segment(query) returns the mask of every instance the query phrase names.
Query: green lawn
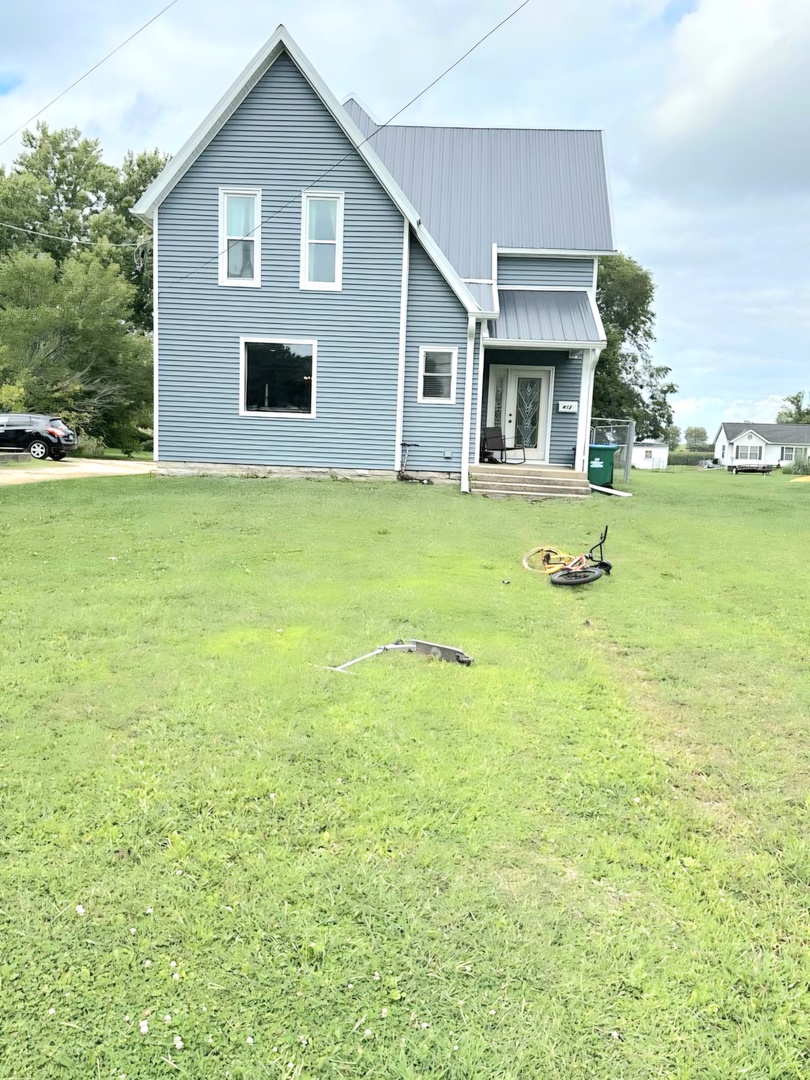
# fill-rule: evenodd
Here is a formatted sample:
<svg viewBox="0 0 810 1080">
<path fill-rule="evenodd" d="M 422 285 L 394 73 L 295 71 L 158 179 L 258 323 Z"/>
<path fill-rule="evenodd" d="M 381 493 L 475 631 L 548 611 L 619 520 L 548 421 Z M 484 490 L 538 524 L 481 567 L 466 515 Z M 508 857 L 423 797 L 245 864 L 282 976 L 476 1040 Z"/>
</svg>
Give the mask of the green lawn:
<svg viewBox="0 0 810 1080">
<path fill-rule="evenodd" d="M 0 1077 L 15 1078 L 420 1078 L 783 1080 L 810 1076 L 808 541 L 810 486 L 772 477 L 693 472 L 632 476 L 636 498 L 529 504 L 472 499 L 447 488 L 337 482 L 178 480 L 143 476 L 0 489 L 0 656 Z M 586 547 L 607 521 L 614 575 L 582 589 L 558 589 L 520 567 L 523 553 L 542 542 Z M 470 669 L 389 653 L 342 675 L 323 670 L 389 640 L 416 635 L 460 646 L 476 658 Z"/>
</svg>

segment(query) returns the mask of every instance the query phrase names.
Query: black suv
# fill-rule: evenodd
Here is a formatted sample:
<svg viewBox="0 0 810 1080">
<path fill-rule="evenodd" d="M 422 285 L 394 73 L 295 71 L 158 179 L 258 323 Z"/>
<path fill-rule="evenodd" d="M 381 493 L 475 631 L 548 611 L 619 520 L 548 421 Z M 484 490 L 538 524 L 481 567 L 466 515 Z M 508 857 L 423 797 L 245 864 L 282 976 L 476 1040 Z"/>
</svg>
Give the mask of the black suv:
<svg viewBox="0 0 810 1080">
<path fill-rule="evenodd" d="M 75 433 L 65 425 L 60 418 L 39 414 L 0 414 L 0 451 L 28 452 L 34 459 L 43 460 L 49 456 L 56 461 L 64 459 L 68 451 L 76 449 L 78 441 Z"/>
</svg>

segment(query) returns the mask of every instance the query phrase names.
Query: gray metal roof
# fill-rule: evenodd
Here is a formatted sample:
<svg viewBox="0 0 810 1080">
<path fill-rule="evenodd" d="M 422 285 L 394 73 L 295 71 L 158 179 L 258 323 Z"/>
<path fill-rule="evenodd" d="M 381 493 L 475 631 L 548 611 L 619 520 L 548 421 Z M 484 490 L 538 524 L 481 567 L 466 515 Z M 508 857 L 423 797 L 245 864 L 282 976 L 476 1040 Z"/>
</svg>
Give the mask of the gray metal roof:
<svg viewBox="0 0 810 1080">
<path fill-rule="evenodd" d="M 490 283 L 472 282 L 468 281 L 464 283 L 475 299 L 483 311 L 490 312 L 494 310 L 493 305 L 494 301 L 493 292 L 493 287 Z"/>
<path fill-rule="evenodd" d="M 501 318 L 489 322 L 490 339 L 552 342 L 564 344 L 599 344 L 603 341 L 595 319 L 588 295 L 585 291 L 537 291 L 505 290 L 499 292 Z"/>
<path fill-rule="evenodd" d="M 605 252 L 614 248 L 602 133 L 597 130 L 561 130 L 390 126 L 379 128 L 356 101 L 350 98 L 343 106 L 422 217 L 423 223 L 457 271 L 463 278 L 486 278 L 492 275 L 492 246 L 566 251 Z"/>
<path fill-rule="evenodd" d="M 748 431 L 753 431 L 768 443 L 783 445 L 810 445 L 810 424 L 743 423 L 724 423 L 720 426 L 725 430 L 727 440 L 732 441 L 742 434 Z"/>
</svg>

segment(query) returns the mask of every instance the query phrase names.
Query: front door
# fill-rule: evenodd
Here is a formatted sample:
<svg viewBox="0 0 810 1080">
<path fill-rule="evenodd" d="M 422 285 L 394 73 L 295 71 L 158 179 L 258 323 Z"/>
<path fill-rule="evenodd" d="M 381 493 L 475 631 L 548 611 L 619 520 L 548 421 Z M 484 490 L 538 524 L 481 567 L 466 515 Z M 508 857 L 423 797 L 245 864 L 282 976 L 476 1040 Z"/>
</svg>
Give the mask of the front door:
<svg viewBox="0 0 810 1080">
<path fill-rule="evenodd" d="M 492 365 L 490 371 L 487 411 L 487 426 L 500 428 L 509 444 L 525 446 L 527 461 L 547 461 L 550 417 L 551 368 Z"/>
</svg>

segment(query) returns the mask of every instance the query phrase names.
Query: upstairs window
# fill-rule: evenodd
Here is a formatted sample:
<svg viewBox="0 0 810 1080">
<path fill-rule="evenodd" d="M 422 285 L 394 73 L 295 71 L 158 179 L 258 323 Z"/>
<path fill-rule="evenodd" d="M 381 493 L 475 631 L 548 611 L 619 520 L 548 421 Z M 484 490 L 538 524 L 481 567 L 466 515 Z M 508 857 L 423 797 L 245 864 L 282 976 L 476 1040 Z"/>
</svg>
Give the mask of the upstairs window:
<svg viewBox="0 0 810 1080">
<path fill-rule="evenodd" d="M 304 192 L 302 206 L 302 232 L 300 288 L 309 290 L 342 291 L 343 237 L 344 199 L 343 193 L 321 191 Z"/>
<path fill-rule="evenodd" d="M 219 285 L 258 287 L 261 283 L 261 195 L 259 189 L 220 189 L 219 222 Z"/>
<path fill-rule="evenodd" d="M 456 394 L 456 378 L 458 349 L 447 349 L 423 347 L 420 351 L 418 394 L 418 403 L 455 404 Z"/>
</svg>

